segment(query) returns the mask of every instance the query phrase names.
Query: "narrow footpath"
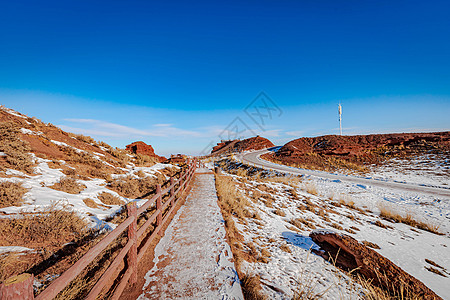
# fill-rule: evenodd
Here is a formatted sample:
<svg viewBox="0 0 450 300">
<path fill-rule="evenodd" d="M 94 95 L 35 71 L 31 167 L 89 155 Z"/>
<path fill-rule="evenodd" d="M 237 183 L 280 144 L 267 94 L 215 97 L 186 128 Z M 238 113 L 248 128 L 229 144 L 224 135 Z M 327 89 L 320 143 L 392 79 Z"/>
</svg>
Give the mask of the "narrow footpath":
<svg viewBox="0 0 450 300">
<path fill-rule="evenodd" d="M 193 187 L 184 204 L 179 210 L 155 249 L 154 267 L 145 276 L 145 282 L 142 293 L 138 299 L 243 299 L 241 288 L 235 269 L 230 248 L 226 240 L 224 222 L 217 200 L 214 175 L 209 169 L 199 168 L 193 182 Z"/>
</svg>

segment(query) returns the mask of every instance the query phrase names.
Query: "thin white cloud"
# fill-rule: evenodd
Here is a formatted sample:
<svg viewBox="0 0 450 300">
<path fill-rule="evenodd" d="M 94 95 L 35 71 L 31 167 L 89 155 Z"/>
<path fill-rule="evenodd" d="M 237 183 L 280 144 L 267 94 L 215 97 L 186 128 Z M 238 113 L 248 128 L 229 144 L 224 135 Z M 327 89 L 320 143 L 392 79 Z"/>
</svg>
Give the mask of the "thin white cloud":
<svg viewBox="0 0 450 300">
<path fill-rule="evenodd" d="M 301 130 L 297 131 L 288 131 L 284 133 L 289 136 L 300 137 L 306 132 L 304 131 L 300 131 Z"/>
<path fill-rule="evenodd" d="M 144 130 L 118 124 L 94 119 L 64 119 L 65 121 L 77 124 L 84 124 L 86 127 L 81 127 L 77 126 L 75 127 L 63 124 L 59 125 L 62 129 L 86 134 L 109 137 L 143 137 L 147 136 L 160 137 L 198 137 L 202 135 L 199 132 L 177 128 L 170 124 L 154 124 L 151 128 Z"/>
</svg>

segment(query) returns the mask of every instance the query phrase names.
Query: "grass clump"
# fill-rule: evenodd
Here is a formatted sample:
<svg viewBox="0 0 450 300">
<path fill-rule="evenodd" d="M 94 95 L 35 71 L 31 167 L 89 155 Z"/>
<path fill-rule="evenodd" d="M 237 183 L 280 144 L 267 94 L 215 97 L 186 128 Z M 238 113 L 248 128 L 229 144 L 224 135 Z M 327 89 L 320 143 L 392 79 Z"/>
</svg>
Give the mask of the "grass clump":
<svg viewBox="0 0 450 300">
<path fill-rule="evenodd" d="M 251 275 L 245 274 L 241 279 L 241 285 L 243 294 L 245 299 L 250 300 L 265 300 L 266 298 L 261 293 L 261 286 L 260 277 L 256 275 Z"/>
<path fill-rule="evenodd" d="M 155 157 L 151 157 L 147 155 L 141 154 L 136 154 L 136 156 L 134 158 L 134 162 L 136 166 L 147 166 L 147 167 L 155 165 L 158 161 Z"/>
<path fill-rule="evenodd" d="M 285 212 L 278 208 L 273 212 L 276 214 L 282 217 L 285 217 L 286 216 Z"/>
<path fill-rule="evenodd" d="M 408 225 L 414 227 L 440 235 L 444 235 L 439 230 L 439 226 L 434 224 L 424 222 L 416 220 L 412 214 L 408 213 L 404 216 L 401 215 L 393 210 L 393 208 L 383 205 L 379 205 L 380 213 L 380 217 L 393 222 L 399 223 L 403 223 Z"/>
<path fill-rule="evenodd" d="M 243 219 L 247 217 L 251 217 L 251 213 L 246 209 L 250 205 L 247 199 L 236 190 L 235 184 L 232 178 L 225 176 L 216 176 L 216 188 L 219 196 L 219 200 L 226 211 L 231 214 L 241 219 Z"/>
<path fill-rule="evenodd" d="M 20 206 L 23 202 L 23 197 L 26 192 L 28 192 L 28 189 L 24 188 L 22 185 L 22 183 L 18 183 L 5 181 L 6 182 L 0 182 L 0 208 L 14 206 Z"/>
<path fill-rule="evenodd" d="M 0 152 L 6 153 L 5 160 L 9 167 L 14 169 L 31 173 L 33 172 L 33 162 L 31 157 L 29 153 L 30 149 L 29 145 L 25 142 L 20 139 L 20 129 L 18 125 L 13 122 L 2 122 L 0 125 Z"/>
<path fill-rule="evenodd" d="M 305 182 L 305 190 L 310 194 L 314 195 L 318 195 L 318 193 L 317 188 L 315 184 L 311 182 L 307 182 L 306 184 Z"/>
<path fill-rule="evenodd" d="M 372 242 L 366 241 L 362 241 L 362 244 L 366 246 L 367 247 L 369 247 L 375 249 L 381 249 L 377 244 Z"/>
<path fill-rule="evenodd" d="M 107 205 L 122 205 L 126 203 L 123 200 L 116 196 L 110 193 L 106 192 L 101 192 L 97 197 L 101 202 Z"/>
<path fill-rule="evenodd" d="M 74 178 L 65 176 L 67 177 L 62 177 L 58 182 L 51 186 L 50 187 L 50 188 L 68 193 L 73 194 L 78 194 L 86 188 L 86 185 L 76 182 L 78 181 Z"/>
<path fill-rule="evenodd" d="M 88 231 L 88 225 L 86 221 L 78 216 L 75 212 L 70 210 L 66 206 L 60 207 L 53 203 L 52 205 L 34 213 L 25 215 L 19 218 L 14 218 L 0 219 L 0 246 L 7 246 L 18 245 L 35 249 L 41 247 L 53 249 L 60 247 L 66 243 L 80 238 Z"/>
<path fill-rule="evenodd" d="M 64 152 L 68 157 L 68 162 L 80 164 L 95 168 L 101 170 L 105 169 L 105 165 L 98 159 L 88 152 L 75 149 L 71 147 L 65 146 L 59 146 L 60 150 Z"/>
</svg>

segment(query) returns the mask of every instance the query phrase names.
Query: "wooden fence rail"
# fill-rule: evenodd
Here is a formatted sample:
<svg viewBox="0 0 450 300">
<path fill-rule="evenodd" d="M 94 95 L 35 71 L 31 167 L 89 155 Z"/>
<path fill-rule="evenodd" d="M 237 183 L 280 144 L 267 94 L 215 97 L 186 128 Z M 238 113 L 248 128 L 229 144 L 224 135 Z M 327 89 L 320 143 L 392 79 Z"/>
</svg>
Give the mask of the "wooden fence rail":
<svg viewBox="0 0 450 300">
<path fill-rule="evenodd" d="M 109 286 L 113 279 L 113 275 L 117 274 L 119 266 L 126 260 L 126 271 L 115 288 L 110 299 L 118 299 L 129 282 L 133 284 L 137 282 L 137 269 L 138 263 L 143 257 L 146 251 L 155 237 L 160 234 L 161 229 L 167 221 L 174 210 L 177 203 L 181 197 L 176 197 L 183 193 L 187 188 L 193 176 L 198 164 L 197 160 L 194 160 L 189 163 L 189 167 L 179 179 L 170 178 L 170 184 L 166 189 L 161 189 L 161 185 L 157 185 L 156 194 L 139 208 L 136 207 L 136 203 L 132 202 L 127 205 L 127 218 L 86 253 L 73 265 L 54 281 L 35 298 L 33 298 L 32 285 L 17 284 L 8 286 L 4 285 L 0 285 L 0 299 L 5 299 L 10 298 L 6 295 L 32 295 L 25 298 L 30 299 L 45 300 L 54 298 L 65 288 L 104 250 L 117 238 L 127 229 L 127 242 L 121 250 L 89 292 L 85 299 L 95 299 L 101 294 L 105 287 Z M 139 216 L 155 203 L 156 201 L 156 209 L 147 221 L 137 230 L 137 221 Z M 155 221 L 156 219 L 156 227 L 150 236 L 143 245 L 138 245 L 138 240 Z M 163 196 L 169 193 L 169 198 L 162 204 Z M 169 211 L 162 217 L 169 205 L 171 206 Z"/>
</svg>

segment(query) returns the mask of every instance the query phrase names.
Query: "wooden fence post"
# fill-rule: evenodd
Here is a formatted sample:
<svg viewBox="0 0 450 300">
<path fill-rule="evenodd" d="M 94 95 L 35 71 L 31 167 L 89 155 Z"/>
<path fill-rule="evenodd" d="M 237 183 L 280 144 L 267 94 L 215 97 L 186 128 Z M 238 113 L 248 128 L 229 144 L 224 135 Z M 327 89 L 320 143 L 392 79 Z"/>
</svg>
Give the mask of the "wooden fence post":
<svg viewBox="0 0 450 300">
<path fill-rule="evenodd" d="M 19 299 L 30 300 L 34 299 L 34 295 L 33 288 L 34 278 L 33 274 L 24 273 L 19 275 L 15 276 L 4 281 L 0 286 L 0 299 L 5 300 L 12 300 Z"/>
<path fill-rule="evenodd" d="M 175 194 L 174 179 L 172 176 L 170 179 L 170 187 L 171 185 L 170 193 L 170 197 L 172 198 L 171 202 L 171 206 L 173 206 L 175 202 L 175 196 L 174 196 Z"/>
<path fill-rule="evenodd" d="M 161 190 L 161 186 L 159 183 L 156 188 L 157 200 L 156 199 L 157 217 L 157 222 L 158 234 L 161 235 L 160 232 L 160 228 L 159 228 L 162 224 L 162 199 Z"/>
<path fill-rule="evenodd" d="M 130 284 L 135 284 L 137 281 L 137 243 L 137 209 L 136 204 L 133 202 L 127 205 L 128 217 L 132 217 L 134 219 L 132 223 L 128 226 L 128 241 L 133 243 L 131 247 L 127 254 L 127 259 L 128 267 L 131 268 L 132 272 L 130 279 Z"/>
</svg>

